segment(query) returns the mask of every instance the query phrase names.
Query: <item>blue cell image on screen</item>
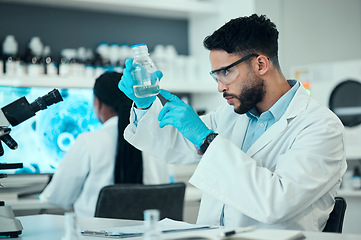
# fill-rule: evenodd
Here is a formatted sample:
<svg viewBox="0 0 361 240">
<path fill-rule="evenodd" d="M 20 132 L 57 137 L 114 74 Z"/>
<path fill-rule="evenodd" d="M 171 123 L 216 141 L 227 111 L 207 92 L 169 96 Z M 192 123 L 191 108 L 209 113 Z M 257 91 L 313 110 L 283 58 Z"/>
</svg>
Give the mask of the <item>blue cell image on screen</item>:
<svg viewBox="0 0 361 240">
<path fill-rule="evenodd" d="M 45 174 L 54 173 L 65 154 L 80 133 L 95 130 L 100 128 L 101 124 L 97 119 L 93 111 L 93 94 L 92 89 L 58 89 L 64 101 L 48 106 L 47 109 L 38 111 L 35 116 L 28 119 L 15 127 L 9 126 L 11 129 L 10 135 L 18 144 L 17 150 L 11 150 L 3 143 L 4 153 L 0 158 L 0 163 L 23 163 L 24 168 L 20 169 L 2 170 L 1 173 L 12 174 Z M 16 87 L 0 86 L 0 108 L 24 96 L 30 104 L 36 99 L 43 96 L 52 90 L 52 88 L 33 87 L 29 88 L 23 87 Z"/>
</svg>

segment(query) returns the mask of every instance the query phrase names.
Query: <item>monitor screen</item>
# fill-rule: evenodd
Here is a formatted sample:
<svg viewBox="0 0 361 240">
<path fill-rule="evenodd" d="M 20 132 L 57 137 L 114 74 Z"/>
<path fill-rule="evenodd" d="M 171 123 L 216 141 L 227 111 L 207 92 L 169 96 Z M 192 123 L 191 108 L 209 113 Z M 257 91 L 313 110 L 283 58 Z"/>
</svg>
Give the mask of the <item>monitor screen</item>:
<svg viewBox="0 0 361 240">
<path fill-rule="evenodd" d="M 93 111 L 93 94 L 92 89 L 69 88 L 71 89 L 58 89 L 64 101 L 51 105 L 47 109 L 38 111 L 35 116 L 28 119 L 15 127 L 10 126 L 11 130 L 10 135 L 18 144 L 18 148 L 14 150 L 9 149 L 3 142 L 4 155 L 0 157 L 0 163 L 23 163 L 23 168 L 19 169 L 0 170 L 0 173 L 11 174 L 50 174 L 55 172 L 61 160 L 66 152 L 80 133 L 93 130 L 100 128 L 101 124 L 97 119 Z M 0 108 L 24 96 L 31 104 L 36 98 L 44 96 L 54 88 L 32 87 L 20 87 L 0 86 Z"/>
</svg>

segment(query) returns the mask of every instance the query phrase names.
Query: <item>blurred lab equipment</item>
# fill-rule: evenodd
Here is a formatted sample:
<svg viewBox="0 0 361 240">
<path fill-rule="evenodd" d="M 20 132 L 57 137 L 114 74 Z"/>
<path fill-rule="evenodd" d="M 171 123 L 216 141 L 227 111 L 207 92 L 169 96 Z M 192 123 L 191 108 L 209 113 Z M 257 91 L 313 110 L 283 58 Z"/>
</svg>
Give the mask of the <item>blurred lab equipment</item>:
<svg viewBox="0 0 361 240">
<path fill-rule="evenodd" d="M 29 103 L 25 97 L 22 97 L 15 101 L 7 105 L 1 109 L 0 114 L 0 139 L 10 148 L 14 150 L 17 148 L 17 144 L 14 139 L 10 135 L 10 128 L 7 127 L 10 125 L 15 126 L 34 116 L 39 110 L 43 110 L 52 104 L 57 103 L 63 100 L 60 94 L 57 89 L 53 89 L 52 91 L 45 95 L 36 99 L 33 103 Z M 16 237 L 21 234 L 23 228 L 19 220 L 16 219 L 11 206 L 5 205 L 4 201 L 0 201 L 0 236 L 5 236 Z M 0 163 L 0 169 L 4 169 L 23 168 L 21 163 L 8 164 L 4 163 Z M 0 157 L 4 152 L 0 141 Z M 0 178 L 6 177 L 6 174 L 1 174 Z"/>
<path fill-rule="evenodd" d="M 18 43 L 13 35 L 7 35 L 5 39 L 2 46 L 2 50 L 3 54 L 2 58 L 3 62 L 3 69 L 4 74 L 6 74 L 10 76 L 14 76 L 16 71 L 16 67 L 17 63 L 16 62 L 18 58 Z"/>
<path fill-rule="evenodd" d="M 296 79 L 302 82 L 309 82 L 309 89 L 312 97 L 325 106 L 329 107 L 341 120 L 345 127 L 345 148 L 347 160 L 354 160 L 361 159 L 361 153 L 360 149 L 361 141 L 361 100 L 360 96 L 361 90 L 361 59 L 353 60 L 314 64 L 302 66 L 296 66 L 291 69 L 291 71 Z"/>
</svg>

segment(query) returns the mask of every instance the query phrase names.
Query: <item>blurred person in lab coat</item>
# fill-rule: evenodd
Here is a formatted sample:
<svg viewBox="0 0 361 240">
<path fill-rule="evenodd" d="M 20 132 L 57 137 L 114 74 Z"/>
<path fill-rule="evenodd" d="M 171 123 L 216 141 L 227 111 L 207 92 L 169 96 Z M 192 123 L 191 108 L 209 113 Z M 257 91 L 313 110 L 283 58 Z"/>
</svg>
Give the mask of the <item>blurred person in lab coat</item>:
<svg viewBox="0 0 361 240">
<path fill-rule="evenodd" d="M 94 94 L 94 100 L 93 107 L 98 120 L 103 124 L 101 129 L 90 132 L 80 134 L 72 146 L 62 160 L 50 183 L 39 196 L 40 200 L 53 203 L 65 209 L 70 209 L 73 207 L 76 214 L 90 217 L 94 216 L 98 195 L 102 187 L 116 183 L 139 183 L 152 184 L 165 183 L 169 182 L 165 163 L 160 162 L 145 155 L 142 156 L 142 152 L 132 146 L 124 139 L 123 134 L 125 128 L 129 122 L 129 111 L 131 107 L 132 101 L 121 92 L 118 87 L 122 74 L 115 72 L 106 72 L 96 79 L 93 90 Z"/>
<path fill-rule="evenodd" d="M 211 75 L 218 84 L 218 90 L 228 103 L 199 118 L 191 107 L 166 90 L 160 89 L 161 95 L 169 101 L 163 106 L 157 97 L 141 98 L 135 97 L 132 86 L 132 59 L 128 59 L 119 87 L 134 103 L 129 124 L 124 133 L 125 138 L 138 149 L 157 152 L 159 157 L 173 163 L 199 163 L 189 182 L 203 192 L 197 223 L 235 227 L 254 225 L 260 228 L 294 229 L 312 231 L 322 231 L 334 205 L 334 199 L 339 189 L 342 177 L 347 167 L 345 157 L 343 137 L 344 127 L 338 118 L 327 108 L 320 105 L 311 98 L 301 83 L 295 80 L 286 80 L 281 70 L 278 59 L 278 29 L 265 15 L 254 15 L 232 19 L 204 40 L 204 46 L 210 51 Z M 162 77 L 161 71 L 157 76 Z"/>
</svg>

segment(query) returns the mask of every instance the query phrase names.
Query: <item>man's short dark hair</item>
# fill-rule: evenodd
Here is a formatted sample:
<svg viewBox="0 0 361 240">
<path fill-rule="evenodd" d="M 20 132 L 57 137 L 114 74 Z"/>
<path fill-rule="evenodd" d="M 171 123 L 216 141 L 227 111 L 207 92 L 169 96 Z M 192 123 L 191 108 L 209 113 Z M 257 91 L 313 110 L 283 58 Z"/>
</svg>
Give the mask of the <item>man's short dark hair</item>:
<svg viewBox="0 0 361 240">
<path fill-rule="evenodd" d="M 206 49 L 211 50 L 223 50 L 231 54 L 239 54 L 244 56 L 253 53 L 262 54 L 270 58 L 274 65 L 279 69 L 278 54 L 278 35 L 279 33 L 274 23 L 273 23 L 264 15 L 258 16 L 256 13 L 248 17 L 241 17 L 231 20 L 217 30 L 211 35 L 206 37 L 203 43 Z"/>
</svg>

